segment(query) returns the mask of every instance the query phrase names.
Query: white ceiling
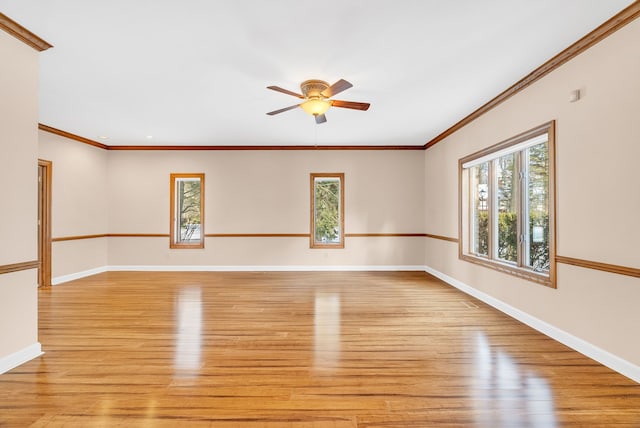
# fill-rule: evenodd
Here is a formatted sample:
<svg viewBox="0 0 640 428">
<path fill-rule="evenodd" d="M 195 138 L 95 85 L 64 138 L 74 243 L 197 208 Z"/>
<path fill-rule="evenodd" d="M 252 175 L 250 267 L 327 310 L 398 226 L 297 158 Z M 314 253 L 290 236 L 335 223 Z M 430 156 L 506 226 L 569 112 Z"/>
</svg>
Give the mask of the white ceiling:
<svg viewBox="0 0 640 428">
<path fill-rule="evenodd" d="M 111 145 L 423 145 L 633 2 L 622 0 L 328 0 L 320 2 L 305 0 L 120 0 L 98 1 L 74 0 L 0 0 L 0 11 L 55 46 L 40 54 L 40 123 Z M 328 123 L 318 125 L 299 108 L 273 117 L 264 113 L 297 103 L 297 98 L 265 89 L 271 84 L 299 92 L 299 83 L 312 77 L 332 83 L 342 77 L 355 85 L 335 98 L 372 103 L 368 112 L 334 108 L 327 112 Z"/>
</svg>

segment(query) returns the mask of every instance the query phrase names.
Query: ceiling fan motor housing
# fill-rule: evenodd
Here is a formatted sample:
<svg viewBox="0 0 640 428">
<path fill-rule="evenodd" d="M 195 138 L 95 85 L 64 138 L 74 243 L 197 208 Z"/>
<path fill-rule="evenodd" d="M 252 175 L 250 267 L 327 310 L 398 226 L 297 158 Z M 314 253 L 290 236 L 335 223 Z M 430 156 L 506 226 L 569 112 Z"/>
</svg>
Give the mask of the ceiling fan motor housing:
<svg viewBox="0 0 640 428">
<path fill-rule="evenodd" d="M 305 98 L 326 98 L 320 94 L 330 86 L 327 82 L 320 80 L 313 79 L 302 82 L 300 86 L 302 92 Z"/>
</svg>

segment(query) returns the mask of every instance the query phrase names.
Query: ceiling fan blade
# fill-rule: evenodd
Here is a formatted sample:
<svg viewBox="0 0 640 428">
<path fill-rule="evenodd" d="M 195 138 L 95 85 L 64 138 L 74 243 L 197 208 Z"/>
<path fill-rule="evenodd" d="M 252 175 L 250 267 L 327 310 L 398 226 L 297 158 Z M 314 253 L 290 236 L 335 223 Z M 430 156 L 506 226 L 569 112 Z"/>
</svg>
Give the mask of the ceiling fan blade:
<svg viewBox="0 0 640 428">
<path fill-rule="evenodd" d="M 336 82 L 328 88 L 321 92 L 321 95 L 325 97 L 325 98 L 329 98 L 343 91 L 352 87 L 353 85 L 349 82 L 343 79 Z"/>
<path fill-rule="evenodd" d="M 331 102 L 332 106 L 337 107 L 353 109 L 365 111 L 370 107 L 370 103 L 366 103 L 347 101 L 335 100 L 331 100 Z"/>
<path fill-rule="evenodd" d="M 294 96 L 301 99 L 304 99 L 304 96 L 302 95 L 277 86 L 268 86 L 267 89 L 269 89 L 286 94 Z"/>
<path fill-rule="evenodd" d="M 320 115 L 315 115 L 315 118 L 316 124 L 321 124 L 327 122 L 327 120 L 325 114 L 318 114 Z"/>
<path fill-rule="evenodd" d="M 300 106 L 301 105 L 298 104 L 294 105 L 277 110 L 266 113 L 268 115 L 275 115 L 286 111 L 291 110 Z"/>
</svg>

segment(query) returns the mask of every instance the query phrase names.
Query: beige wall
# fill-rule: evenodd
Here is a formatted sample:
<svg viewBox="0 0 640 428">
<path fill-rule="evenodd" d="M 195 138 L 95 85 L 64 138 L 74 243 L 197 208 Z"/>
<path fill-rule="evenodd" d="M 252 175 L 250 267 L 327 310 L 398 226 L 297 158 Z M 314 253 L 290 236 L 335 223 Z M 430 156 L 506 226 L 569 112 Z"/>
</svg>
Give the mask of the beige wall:
<svg viewBox="0 0 640 428">
<path fill-rule="evenodd" d="M 640 78 L 640 56 L 637 49 L 640 36 L 640 20 L 636 20 L 533 85 L 425 152 L 425 195 L 426 233 L 457 237 L 457 163 L 459 158 L 554 119 L 557 123 L 557 255 L 639 268 L 640 264 L 640 230 L 637 226 L 640 210 L 637 165 L 640 154 Z M 640 342 L 635 331 L 640 322 L 637 304 L 640 300 L 640 279 L 559 264 L 557 290 L 551 289 L 459 260 L 456 243 L 428 239 L 426 247 L 426 263 L 431 267 L 626 360 L 640 366 Z M 584 97 L 576 103 L 569 103 L 569 92 L 580 88 Z"/>
<path fill-rule="evenodd" d="M 54 238 L 101 234 L 169 234 L 169 175 L 173 172 L 205 172 L 205 233 L 278 234 L 309 234 L 310 172 L 345 172 L 345 233 L 424 233 L 424 213 L 421 196 L 424 192 L 424 157 L 421 151 L 108 151 L 42 131 L 39 135 L 39 157 L 53 162 L 52 234 Z M 310 249 L 308 237 L 255 238 L 207 238 L 204 250 L 169 249 L 168 238 L 128 237 L 109 237 L 53 242 L 53 283 L 64 277 L 110 266 L 189 266 L 285 268 L 291 266 L 372 266 L 422 266 L 424 262 L 424 240 L 416 237 L 347 237 L 344 250 Z"/>
<path fill-rule="evenodd" d="M 345 172 L 345 233 L 422 233 L 424 225 L 424 213 L 420 195 L 424 193 L 424 157 L 420 151 L 163 151 L 111 151 L 109 155 L 109 233 L 142 233 L 169 234 L 169 174 L 181 172 L 205 172 L 205 233 L 309 234 L 310 183 L 310 172 Z M 347 238 L 344 250 L 309 249 L 309 238 L 207 238 L 204 250 L 169 250 L 168 238 L 109 238 L 109 265 L 149 265 L 276 266 L 316 265 L 321 266 L 352 265 L 422 265 L 424 260 L 424 245 L 420 238 Z"/>
<path fill-rule="evenodd" d="M 4 32 L 0 31 L 0 180 L 2 186 L 2 220 L 0 224 L 0 266 L 37 260 L 37 120 L 38 52 Z M 0 360 L 37 343 L 37 269 L 0 275 Z"/>
<path fill-rule="evenodd" d="M 107 176 L 107 151 L 40 130 L 38 137 L 38 158 L 52 161 L 52 238 L 57 238 L 73 236 L 104 234 L 108 233 Z M 52 242 L 52 278 L 106 266 L 107 262 L 107 238 Z"/>
<path fill-rule="evenodd" d="M 53 180 L 52 234 L 54 238 L 100 234 L 169 234 L 169 174 L 173 172 L 205 172 L 205 233 L 280 234 L 304 234 L 309 232 L 309 173 L 314 172 L 345 172 L 345 229 L 347 233 L 420 233 L 424 231 L 424 212 L 420 197 L 424 192 L 424 156 L 418 151 L 106 151 L 43 131 L 39 135 L 39 157 L 53 162 Z M 53 242 L 53 279 L 110 266 L 252 266 L 263 267 L 316 266 L 421 266 L 424 262 L 424 242 L 420 237 L 355 237 L 346 239 L 346 248 L 341 250 L 309 249 L 309 238 L 207 238 L 204 250 L 169 250 L 168 238 L 132 238 L 112 237 Z"/>
</svg>

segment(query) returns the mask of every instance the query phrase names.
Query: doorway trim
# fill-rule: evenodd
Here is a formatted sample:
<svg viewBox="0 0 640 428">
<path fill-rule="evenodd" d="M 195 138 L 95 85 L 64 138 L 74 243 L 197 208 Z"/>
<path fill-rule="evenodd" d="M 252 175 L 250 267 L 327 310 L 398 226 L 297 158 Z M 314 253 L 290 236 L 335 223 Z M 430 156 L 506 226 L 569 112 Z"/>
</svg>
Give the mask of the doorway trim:
<svg viewBox="0 0 640 428">
<path fill-rule="evenodd" d="M 38 159 L 38 259 L 39 263 L 38 274 L 38 287 L 46 287 L 51 286 L 51 262 L 52 246 L 51 223 L 52 187 L 52 161 Z"/>
</svg>

